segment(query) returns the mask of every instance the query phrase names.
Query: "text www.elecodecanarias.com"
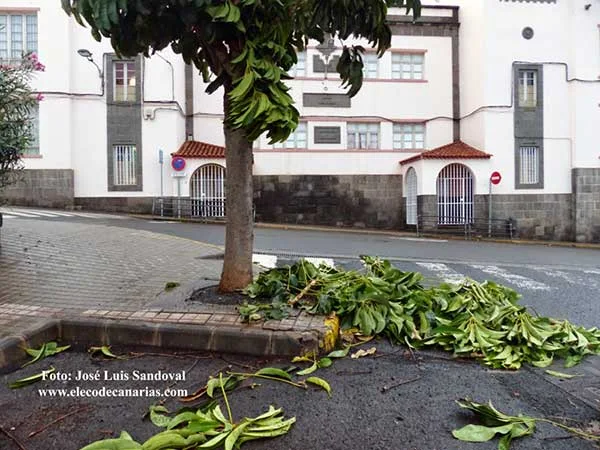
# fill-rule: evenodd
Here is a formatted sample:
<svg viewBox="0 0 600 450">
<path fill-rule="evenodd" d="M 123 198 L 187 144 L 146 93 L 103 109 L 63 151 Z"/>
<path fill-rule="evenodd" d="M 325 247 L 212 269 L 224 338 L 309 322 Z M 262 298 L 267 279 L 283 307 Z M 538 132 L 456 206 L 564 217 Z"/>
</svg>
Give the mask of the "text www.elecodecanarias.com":
<svg viewBox="0 0 600 450">
<path fill-rule="evenodd" d="M 146 387 L 137 389 L 108 388 L 104 387 L 95 389 L 77 387 L 70 389 L 38 389 L 38 393 L 40 397 L 85 397 L 89 398 L 96 397 L 184 397 L 188 395 L 187 389 L 154 389 Z"/>
</svg>

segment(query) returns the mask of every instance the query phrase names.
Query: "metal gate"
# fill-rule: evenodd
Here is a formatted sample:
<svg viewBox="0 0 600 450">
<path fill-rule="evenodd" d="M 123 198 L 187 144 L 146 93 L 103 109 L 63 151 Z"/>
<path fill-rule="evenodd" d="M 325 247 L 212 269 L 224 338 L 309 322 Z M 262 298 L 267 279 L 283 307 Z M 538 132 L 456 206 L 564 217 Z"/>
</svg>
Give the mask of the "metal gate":
<svg viewBox="0 0 600 450">
<path fill-rule="evenodd" d="M 207 164 L 197 169 L 192 176 L 190 182 L 191 213 L 192 217 L 203 217 L 220 218 L 225 216 L 225 168 L 216 164 Z"/>
<path fill-rule="evenodd" d="M 406 174 L 406 223 L 409 225 L 417 225 L 417 178 L 416 171 L 411 166 Z"/>
<path fill-rule="evenodd" d="M 473 223 L 473 200 L 474 196 L 473 189 L 473 176 L 469 168 L 461 164 L 450 164 L 441 170 L 437 180 L 438 225 L 459 225 Z"/>
</svg>

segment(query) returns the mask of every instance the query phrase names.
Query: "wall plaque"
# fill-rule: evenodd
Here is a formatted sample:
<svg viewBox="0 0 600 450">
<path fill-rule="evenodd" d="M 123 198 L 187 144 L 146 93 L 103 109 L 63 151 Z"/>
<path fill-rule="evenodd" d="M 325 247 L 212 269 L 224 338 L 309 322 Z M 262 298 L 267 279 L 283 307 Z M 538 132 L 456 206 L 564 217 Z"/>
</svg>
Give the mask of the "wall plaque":
<svg viewBox="0 0 600 450">
<path fill-rule="evenodd" d="M 303 93 L 303 107 L 326 107 L 351 108 L 351 99 L 348 95 L 344 94 L 336 94 L 314 93 Z"/>
<path fill-rule="evenodd" d="M 314 144 L 341 144 L 341 128 L 338 126 L 314 126 Z"/>
</svg>

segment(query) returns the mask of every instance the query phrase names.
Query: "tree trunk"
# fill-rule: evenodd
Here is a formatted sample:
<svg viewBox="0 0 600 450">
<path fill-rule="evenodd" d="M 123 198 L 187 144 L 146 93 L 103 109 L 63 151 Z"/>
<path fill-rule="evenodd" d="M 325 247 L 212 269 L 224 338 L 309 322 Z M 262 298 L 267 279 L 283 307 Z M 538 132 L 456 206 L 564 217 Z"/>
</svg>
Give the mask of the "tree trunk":
<svg viewBox="0 0 600 450">
<path fill-rule="evenodd" d="M 253 191 L 252 172 L 253 166 L 252 143 L 248 141 L 245 132 L 240 129 L 234 130 L 229 128 L 225 121 L 224 127 L 226 150 L 226 230 L 224 264 L 219 287 L 219 292 L 232 292 L 246 287 L 252 280 L 253 223 Z M 227 119 L 229 106 L 228 94 L 231 88 L 226 85 L 224 97 L 224 112 Z"/>
</svg>

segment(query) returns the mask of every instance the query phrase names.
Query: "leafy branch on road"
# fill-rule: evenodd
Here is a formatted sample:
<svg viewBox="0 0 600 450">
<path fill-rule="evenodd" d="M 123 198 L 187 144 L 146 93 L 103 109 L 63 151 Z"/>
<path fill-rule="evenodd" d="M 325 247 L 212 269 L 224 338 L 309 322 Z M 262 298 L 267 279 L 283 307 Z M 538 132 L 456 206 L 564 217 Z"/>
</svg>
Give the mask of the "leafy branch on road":
<svg viewBox="0 0 600 450">
<path fill-rule="evenodd" d="M 513 439 L 519 438 L 531 435 L 534 433 L 537 422 L 545 422 L 562 429 L 581 438 L 598 442 L 600 442 L 600 436 L 587 433 L 577 428 L 568 426 L 558 422 L 545 418 L 537 418 L 525 416 L 521 414 L 517 416 L 511 416 L 501 412 L 494 407 L 491 401 L 486 404 L 477 403 L 467 398 L 457 402 L 460 407 L 467 409 L 476 414 L 482 425 L 470 424 L 462 428 L 453 431 L 452 434 L 457 439 L 468 442 L 486 442 L 492 439 L 497 435 L 501 436 L 498 447 L 499 450 L 508 450 Z"/>
<path fill-rule="evenodd" d="M 568 321 L 534 316 L 518 303 L 520 296 L 513 289 L 488 281 L 483 283 L 467 280 L 457 285 L 444 283 L 430 288 L 423 287 L 421 274 L 414 272 L 403 272 L 386 260 L 364 255 L 362 259 L 365 271 L 346 271 L 323 265 L 317 266 L 302 259 L 293 265 L 264 272 L 243 292 L 255 301 L 264 303 L 242 305 L 239 311 L 243 318 L 248 321 L 285 315 L 288 308 L 294 307 L 303 309 L 312 314 L 338 314 L 343 329 L 357 327 L 364 336 L 385 336 L 395 343 L 404 343 L 416 348 L 434 346 L 452 352 L 455 356 L 480 358 L 489 367 L 503 369 L 519 369 L 525 362 L 542 368 L 550 365 L 556 357 L 564 359 L 566 368 L 578 364 L 587 354 L 600 354 L 600 330 L 573 325 Z"/>
<path fill-rule="evenodd" d="M 158 427 L 167 429 L 156 434 L 142 444 L 136 443 L 127 432 L 122 432 L 119 438 L 101 440 L 88 445 L 80 450 L 105 450 L 109 449 L 130 450 L 202 449 L 212 449 L 222 447 L 227 450 L 240 447 L 243 443 L 253 440 L 278 437 L 287 433 L 296 420 L 295 416 L 285 420 L 282 409 L 269 406 L 268 411 L 254 418 L 244 418 L 235 423 L 226 391 L 234 390 L 243 379 L 260 378 L 287 382 L 297 387 L 306 387 L 306 382 L 313 383 L 325 389 L 326 381 L 316 378 L 312 381 L 308 379 L 298 383 L 293 383 L 290 373 L 276 368 L 264 368 L 254 373 L 230 373 L 225 379 L 220 372 L 218 377 L 210 377 L 203 392 L 213 400 L 219 390 L 226 408 L 227 418 L 223 413 L 219 404 L 214 400 L 209 401 L 197 409 L 185 407 L 181 409 L 172 417 L 164 406 L 151 406 L 149 413 L 151 422 Z"/>
</svg>

